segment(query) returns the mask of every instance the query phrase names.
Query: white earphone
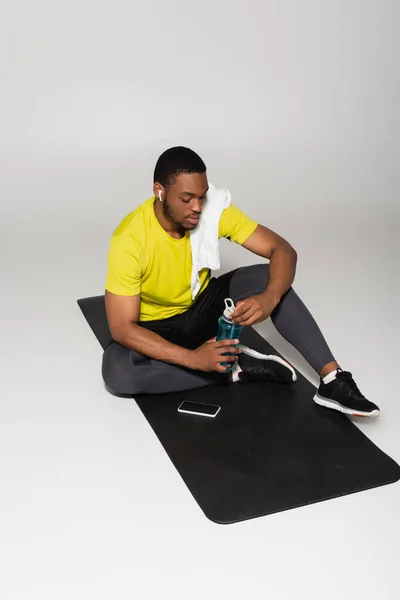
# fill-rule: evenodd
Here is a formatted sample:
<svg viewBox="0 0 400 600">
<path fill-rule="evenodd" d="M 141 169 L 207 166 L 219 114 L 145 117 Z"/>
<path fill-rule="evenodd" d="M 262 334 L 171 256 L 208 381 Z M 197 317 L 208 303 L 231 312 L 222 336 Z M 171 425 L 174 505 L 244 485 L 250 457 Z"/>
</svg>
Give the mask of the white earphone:
<svg viewBox="0 0 400 600">
<path fill-rule="evenodd" d="M 160 202 L 162 202 L 161 191 L 159 191 L 159 198 Z"/>
</svg>

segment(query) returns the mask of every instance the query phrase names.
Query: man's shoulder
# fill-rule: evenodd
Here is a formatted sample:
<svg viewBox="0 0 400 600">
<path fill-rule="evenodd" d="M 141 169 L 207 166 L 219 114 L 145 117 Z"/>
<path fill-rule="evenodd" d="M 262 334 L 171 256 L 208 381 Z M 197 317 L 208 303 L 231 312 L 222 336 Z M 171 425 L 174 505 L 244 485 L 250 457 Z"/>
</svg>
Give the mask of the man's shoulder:
<svg viewBox="0 0 400 600">
<path fill-rule="evenodd" d="M 153 199 L 152 197 L 144 202 L 131 212 L 126 215 L 115 229 L 112 235 L 113 238 L 126 237 L 133 239 L 139 240 L 145 232 L 147 222 Z"/>
</svg>

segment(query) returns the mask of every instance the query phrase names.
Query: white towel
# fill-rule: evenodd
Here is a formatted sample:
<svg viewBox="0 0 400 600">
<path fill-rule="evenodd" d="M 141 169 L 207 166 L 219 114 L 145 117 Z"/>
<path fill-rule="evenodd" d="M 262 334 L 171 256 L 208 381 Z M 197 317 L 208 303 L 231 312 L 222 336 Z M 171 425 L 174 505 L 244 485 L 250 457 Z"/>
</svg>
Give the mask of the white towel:
<svg viewBox="0 0 400 600">
<path fill-rule="evenodd" d="M 219 223 L 223 210 L 231 205 L 231 195 L 228 189 L 218 189 L 209 182 L 209 189 L 207 195 L 197 227 L 190 232 L 190 236 L 192 259 L 191 288 L 193 300 L 195 298 L 200 289 L 200 284 L 199 271 L 205 268 L 216 270 L 220 268 L 219 240 L 218 235 Z"/>
</svg>

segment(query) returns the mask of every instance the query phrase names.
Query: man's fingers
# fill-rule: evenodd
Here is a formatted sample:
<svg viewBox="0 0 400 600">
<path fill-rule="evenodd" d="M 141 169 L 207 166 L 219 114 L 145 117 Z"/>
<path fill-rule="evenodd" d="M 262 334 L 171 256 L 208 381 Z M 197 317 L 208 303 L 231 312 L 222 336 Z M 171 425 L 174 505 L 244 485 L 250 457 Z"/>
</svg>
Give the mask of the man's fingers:
<svg viewBox="0 0 400 600">
<path fill-rule="evenodd" d="M 253 325 L 256 324 L 261 323 L 263 321 L 267 318 L 269 318 L 262 315 L 260 316 L 252 323 Z"/>
<path fill-rule="evenodd" d="M 251 314 L 258 308 L 253 304 L 249 304 L 245 306 L 244 306 L 241 312 L 237 314 L 234 313 L 231 315 L 232 319 L 235 323 L 239 323 L 250 316 L 248 315 Z"/>
<path fill-rule="evenodd" d="M 216 369 L 218 372 L 225 373 L 230 366 L 231 365 L 221 365 L 219 362 L 217 365 L 217 369 Z"/>
<path fill-rule="evenodd" d="M 252 306 L 251 303 L 246 302 L 242 302 L 244 303 L 240 305 L 236 305 L 235 311 L 231 314 L 232 319 L 236 319 L 245 313 Z"/>
<path fill-rule="evenodd" d="M 207 341 L 206 343 L 211 343 L 216 342 L 216 336 L 208 340 Z"/>
<path fill-rule="evenodd" d="M 233 357 L 223 356 L 219 362 L 217 363 L 217 367 L 219 367 L 223 370 L 225 371 L 231 367 L 232 367 L 232 364 L 230 363 L 234 363 L 237 361 L 237 357 Z M 221 364 L 223 363 L 228 363 L 226 364 Z"/>
<path fill-rule="evenodd" d="M 237 360 L 238 356 L 235 354 L 221 354 L 221 362 L 234 362 Z"/>
<path fill-rule="evenodd" d="M 246 326 L 255 322 L 261 315 L 259 314 L 259 310 L 256 308 L 252 308 L 252 310 L 247 312 L 240 319 L 236 320 L 237 325 Z"/>
<path fill-rule="evenodd" d="M 221 348 L 226 347 L 233 346 L 239 343 L 239 340 L 237 339 L 222 339 L 224 340 L 219 340 L 217 343 L 217 348 Z"/>
<path fill-rule="evenodd" d="M 250 326 L 259 322 L 259 320 L 256 313 L 249 318 L 244 321 L 240 322 L 240 325 L 245 326 Z"/>
</svg>

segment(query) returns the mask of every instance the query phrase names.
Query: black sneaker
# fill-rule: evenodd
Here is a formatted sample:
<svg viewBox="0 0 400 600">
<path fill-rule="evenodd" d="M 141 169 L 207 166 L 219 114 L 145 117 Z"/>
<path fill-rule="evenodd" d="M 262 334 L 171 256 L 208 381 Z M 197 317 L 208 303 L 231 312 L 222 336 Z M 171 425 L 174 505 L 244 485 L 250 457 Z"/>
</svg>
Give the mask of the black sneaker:
<svg viewBox="0 0 400 600">
<path fill-rule="evenodd" d="M 318 390 L 314 397 L 314 401 L 319 405 L 336 410 L 349 415 L 366 417 L 379 416 L 380 410 L 376 405 L 365 398 L 358 388 L 352 377 L 352 373 L 338 369 L 335 379 L 326 385 L 321 378 Z"/>
<path fill-rule="evenodd" d="M 239 374 L 239 381 L 242 383 L 265 381 L 276 382 L 287 384 L 291 384 L 297 380 L 297 376 L 295 371 L 291 365 L 286 361 L 278 356 L 262 354 L 246 346 L 239 344 L 238 346 L 241 350 L 238 356 L 238 361 L 239 365 L 242 370 Z"/>
</svg>

